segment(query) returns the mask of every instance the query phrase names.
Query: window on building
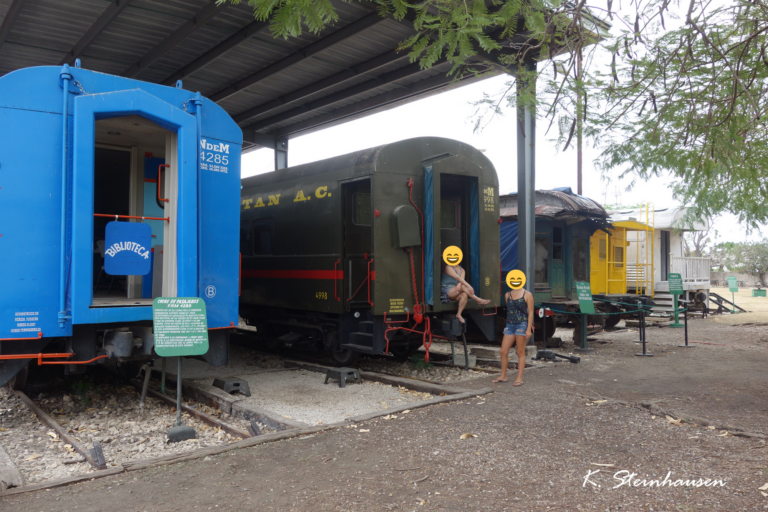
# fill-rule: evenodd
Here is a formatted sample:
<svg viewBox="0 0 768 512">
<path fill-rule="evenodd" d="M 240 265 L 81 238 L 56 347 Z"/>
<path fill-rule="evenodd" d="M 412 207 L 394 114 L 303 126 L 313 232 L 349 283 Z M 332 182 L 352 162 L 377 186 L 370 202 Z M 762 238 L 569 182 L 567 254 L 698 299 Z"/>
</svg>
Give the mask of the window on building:
<svg viewBox="0 0 768 512">
<path fill-rule="evenodd" d="M 264 219 L 253 222 L 253 255 L 273 255 L 273 243 L 274 219 Z"/>
<path fill-rule="evenodd" d="M 353 194 L 353 215 L 352 220 L 354 224 L 359 225 L 370 226 L 372 217 L 371 204 L 371 194 L 368 193 L 357 192 Z"/>
<path fill-rule="evenodd" d="M 549 264 L 549 241 L 547 236 L 535 236 L 535 270 L 534 283 L 549 286 L 548 270 Z"/>
<path fill-rule="evenodd" d="M 588 247 L 587 240 L 583 238 L 573 237 L 573 275 L 575 281 L 588 281 L 588 276 L 589 270 L 587 260 L 587 255 Z"/>
<path fill-rule="evenodd" d="M 441 201 L 440 207 L 441 209 L 441 229 L 454 229 L 458 227 L 458 204 L 452 201 Z"/>
<path fill-rule="evenodd" d="M 563 261 L 563 237 L 562 228 L 558 227 L 553 227 L 553 235 L 552 239 L 553 243 L 552 252 L 552 256 L 553 260 Z"/>
<path fill-rule="evenodd" d="M 614 247 L 614 264 L 615 268 L 624 268 L 624 247 Z"/>
</svg>

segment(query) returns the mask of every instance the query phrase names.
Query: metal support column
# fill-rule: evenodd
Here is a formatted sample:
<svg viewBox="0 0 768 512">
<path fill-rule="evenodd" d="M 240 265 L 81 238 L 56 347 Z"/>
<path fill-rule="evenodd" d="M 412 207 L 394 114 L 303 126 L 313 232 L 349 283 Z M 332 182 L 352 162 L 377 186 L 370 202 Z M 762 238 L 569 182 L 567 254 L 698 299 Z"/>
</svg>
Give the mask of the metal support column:
<svg viewBox="0 0 768 512">
<path fill-rule="evenodd" d="M 276 142 L 274 151 L 275 161 L 275 170 L 283 169 L 288 167 L 288 139 L 281 139 Z"/>
<path fill-rule="evenodd" d="M 517 150 L 518 196 L 518 268 L 523 271 L 526 277 L 526 288 L 534 294 L 534 278 L 535 196 L 535 111 L 533 107 L 523 105 L 518 101 L 517 108 Z M 517 91 L 518 99 L 522 91 L 528 85 L 527 80 L 535 80 L 529 75 L 537 69 L 534 61 L 527 61 L 524 66 L 525 70 L 523 78 L 518 71 L 517 80 Z"/>
</svg>

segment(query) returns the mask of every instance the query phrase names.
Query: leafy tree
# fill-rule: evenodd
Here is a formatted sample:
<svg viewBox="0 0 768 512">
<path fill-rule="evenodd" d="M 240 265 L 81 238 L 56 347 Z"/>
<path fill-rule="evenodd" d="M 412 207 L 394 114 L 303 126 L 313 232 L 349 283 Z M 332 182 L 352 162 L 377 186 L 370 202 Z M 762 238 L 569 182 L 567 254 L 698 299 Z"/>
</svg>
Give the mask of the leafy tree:
<svg viewBox="0 0 768 512">
<path fill-rule="evenodd" d="M 723 242 L 717 244 L 711 248 L 708 255 L 711 261 L 711 268 L 720 272 L 734 269 L 734 249 L 737 243 L 729 242 Z"/>
<path fill-rule="evenodd" d="M 549 127 L 557 126 L 559 147 L 568 149 L 574 136 L 589 138 L 603 150 L 598 163 L 606 173 L 620 168 L 622 177 L 648 179 L 665 175 L 677 178 L 673 190 L 678 201 L 697 205 L 708 218 L 722 212 L 732 212 L 753 228 L 768 220 L 768 209 L 762 207 L 768 197 L 768 135 L 765 122 L 768 108 L 768 0 L 731 0 L 727 4 L 689 0 L 688 4 L 661 0 L 637 0 L 617 12 L 613 0 L 491 0 L 425 0 L 414 4 L 399 0 L 370 0 L 381 15 L 409 21 L 417 33 L 399 46 L 424 68 L 446 62 L 453 64 L 451 72 L 457 79 L 469 73 L 513 73 L 518 66 L 519 87 L 512 81 L 500 95 L 488 95 L 478 101 L 477 127 L 481 129 L 488 117 L 502 113 L 504 107 L 520 104 L 537 107 L 537 114 L 549 119 Z M 339 18 L 330 0 L 247 0 L 259 20 L 270 20 L 272 33 L 277 37 L 294 37 L 306 29 L 316 33 Z M 539 60 L 538 70 L 524 65 L 535 59 Z M 598 16 L 613 24 L 610 32 Z"/>
<path fill-rule="evenodd" d="M 731 250 L 734 260 L 734 269 L 739 272 L 745 273 L 759 277 L 760 281 L 765 283 L 765 277 L 768 272 L 768 239 L 764 239 L 759 242 L 747 242 L 735 244 Z"/>
</svg>

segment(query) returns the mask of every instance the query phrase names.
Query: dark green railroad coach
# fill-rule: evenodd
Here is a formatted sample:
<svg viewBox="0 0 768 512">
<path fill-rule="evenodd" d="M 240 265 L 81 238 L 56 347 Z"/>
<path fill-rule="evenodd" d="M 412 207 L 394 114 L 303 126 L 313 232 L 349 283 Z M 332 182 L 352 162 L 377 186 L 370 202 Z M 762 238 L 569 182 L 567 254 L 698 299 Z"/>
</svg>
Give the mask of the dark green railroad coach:
<svg viewBox="0 0 768 512">
<path fill-rule="evenodd" d="M 428 137 L 411 139 L 244 179 L 241 195 L 241 240 L 242 268 L 241 315 L 268 337 L 292 344 L 308 342 L 331 352 L 338 363 L 350 363 L 359 353 L 378 354 L 387 351 L 405 356 L 422 345 L 428 325 L 435 334 L 442 334 L 434 317 L 454 317 L 457 303 L 441 304 L 440 289 L 443 250 L 450 245 L 460 246 L 464 256 L 461 265 L 477 295 L 493 301 L 483 309 L 471 300 L 466 307 L 467 316 L 493 339 L 494 333 L 494 312 L 500 301 L 499 199 L 498 180 L 493 164 L 479 151 L 466 144 L 449 139 Z"/>
</svg>

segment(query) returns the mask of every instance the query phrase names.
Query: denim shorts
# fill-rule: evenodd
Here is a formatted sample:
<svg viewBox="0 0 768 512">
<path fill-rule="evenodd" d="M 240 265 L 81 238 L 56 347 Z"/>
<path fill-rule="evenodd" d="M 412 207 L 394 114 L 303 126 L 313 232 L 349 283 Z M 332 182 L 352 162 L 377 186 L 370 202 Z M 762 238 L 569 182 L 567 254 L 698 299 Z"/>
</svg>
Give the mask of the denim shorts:
<svg viewBox="0 0 768 512">
<path fill-rule="evenodd" d="M 526 321 L 521 323 L 507 323 L 505 328 L 503 332 L 504 335 L 514 335 L 525 336 L 527 332 L 528 324 Z"/>
<path fill-rule="evenodd" d="M 455 287 L 449 286 L 451 287 L 441 287 L 441 303 L 446 304 L 452 302 L 449 296 L 449 291 Z"/>
</svg>

